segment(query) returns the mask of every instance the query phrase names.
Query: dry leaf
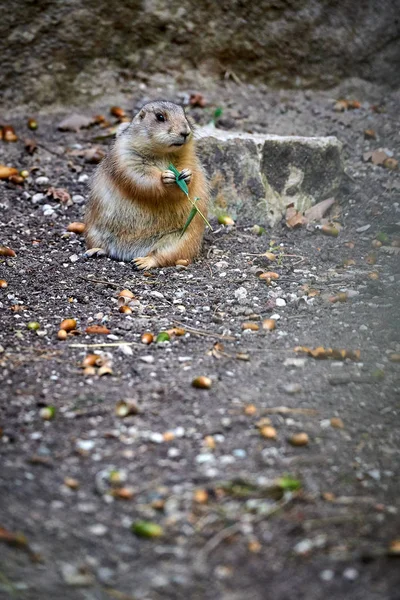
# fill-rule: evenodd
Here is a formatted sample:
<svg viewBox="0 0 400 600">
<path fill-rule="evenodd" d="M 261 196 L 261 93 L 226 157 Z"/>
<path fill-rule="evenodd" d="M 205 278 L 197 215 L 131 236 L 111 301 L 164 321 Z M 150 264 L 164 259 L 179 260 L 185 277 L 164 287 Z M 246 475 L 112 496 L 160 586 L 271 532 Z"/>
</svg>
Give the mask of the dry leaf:
<svg viewBox="0 0 400 600">
<path fill-rule="evenodd" d="M 0 246 L 0 256 L 15 257 L 16 255 L 15 250 L 14 252 L 11 248 L 3 246 Z"/>
<path fill-rule="evenodd" d="M 302 213 L 298 211 L 292 206 L 291 206 L 287 208 L 286 213 L 286 224 L 289 228 L 293 228 L 304 225 L 307 222 L 304 217 Z"/>
<path fill-rule="evenodd" d="M 308 222 L 319 221 L 323 218 L 325 214 L 331 207 L 334 204 L 335 200 L 334 198 L 329 198 L 322 201 L 305 211 L 304 215 Z"/>
<path fill-rule="evenodd" d="M 69 155 L 83 158 L 87 163 L 93 164 L 97 164 L 104 158 L 105 154 L 104 150 L 98 146 L 94 146 L 89 148 L 83 149 L 79 149 L 69 152 Z"/>
<path fill-rule="evenodd" d="M 8 125 L 4 125 L 2 129 L 2 139 L 6 142 L 14 142 L 18 141 L 18 139 L 17 135 L 16 135 L 13 127 Z"/>
<path fill-rule="evenodd" d="M 72 232 L 78 234 L 83 234 L 85 230 L 85 224 L 82 222 L 73 222 L 68 225 L 67 230 L 68 232 Z"/>
<path fill-rule="evenodd" d="M 0 165 L 0 180 L 5 180 L 11 177 L 12 176 L 18 175 L 18 170 L 15 168 L 9 167 L 4 165 Z"/>
<path fill-rule="evenodd" d="M 204 108 L 207 104 L 207 103 L 204 96 L 200 93 L 192 93 L 190 96 L 189 103 L 191 106 L 196 107 Z"/>
<path fill-rule="evenodd" d="M 83 115 L 77 114 L 73 114 L 66 118 L 59 123 L 58 129 L 62 131 L 70 131 L 77 132 L 83 128 L 87 128 L 94 124 L 95 122 L 93 117 L 87 117 Z"/>
<path fill-rule="evenodd" d="M 24 139 L 24 144 L 25 150 L 29 153 L 27 154 L 33 155 L 34 153 L 37 149 L 37 144 L 35 140 L 31 138 L 28 138 Z"/>
<path fill-rule="evenodd" d="M 51 187 L 47 189 L 46 196 L 58 201 L 66 206 L 69 206 L 73 204 L 71 198 L 70 194 L 68 192 L 65 188 L 59 188 Z"/>
<path fill-rule="evenodd" d="M 91 325 L 93 326 L 89 326 L 85 329 L 85 333 L 90 334 L 104 334 L 106 335 L 112 332 L 106 327 L 102 325 Z"/>
</svg>

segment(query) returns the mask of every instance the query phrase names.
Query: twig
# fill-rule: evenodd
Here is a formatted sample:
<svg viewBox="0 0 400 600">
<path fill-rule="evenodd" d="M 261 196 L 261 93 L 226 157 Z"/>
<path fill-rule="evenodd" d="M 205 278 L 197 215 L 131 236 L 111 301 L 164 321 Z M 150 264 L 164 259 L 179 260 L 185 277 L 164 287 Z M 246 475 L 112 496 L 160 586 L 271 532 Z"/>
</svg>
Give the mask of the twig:
<svg viewBox="0 0 400 600">
<path fill-rule="evenodd" d="M 232 336 L 223 335 L 205 331 L 206 330 L 197 329 L 189 327 L 182 323 L 177 321 L 173 321 L 174 324 L 180 327 L 181 327 L 190 333 L 192 333 L 200 336 L 209 337 L 213 337 L 218 339 L 222 339 L 234 341 L 237 339 Z"/>
<path fill-rule="evenodd" d="M 280 407 L 275 407 L 264 409 L 262 412 L 266 414 L 283 414 L 283 415 L 292 413 L 293 414 L 315 415 L 318 414 L 318 411 L 314 409 L 289 408 L 284 406 L 278 406 Z"/>
<path fill-rule="evenodd" d="M 243 524 L 241 522 L 237 522 L 225 528 L 220 531 L 208 540 L 204 547 L 198 553 L 195 563 L 196 567 L 195 568 L 198 572 L 204 571 L 206 566 L 206 561 L 211 552 L 222 542 L 227 538 L 236 533 L 240 533 Z M 252 524 L 257 523 L 266 519 L 273 515 L 291 502 L 292 502 L 296 495 L 289 495 L 278 502 L 266 513 L 256 516 L 251 522 Z"/>
</svg>

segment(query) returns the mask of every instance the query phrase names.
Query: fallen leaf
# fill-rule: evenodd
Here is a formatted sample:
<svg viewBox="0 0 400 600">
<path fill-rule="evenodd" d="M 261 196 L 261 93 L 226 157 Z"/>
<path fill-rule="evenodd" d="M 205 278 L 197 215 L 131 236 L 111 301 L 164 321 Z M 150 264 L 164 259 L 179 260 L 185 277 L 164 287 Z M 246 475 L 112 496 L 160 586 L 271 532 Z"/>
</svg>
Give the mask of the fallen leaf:
<svg viewBox="0 0 400 600">
<path fill-rule="evenodd" d="M 112 332 L 106 327 L 102 325 L 91 325 L 93 326 L 89 326 L 85 329 L 85 333 L 90 334 L 102 334 L 106 335 Z"/>
<path fill-rule="evenodd" d="M 316 221 L 320 221 L 335 202 L 335 198 L 329 198 L 322 201 L 310 208 L 305 211 L 304 216 L 308 222 Z"/>
<path fill-rule="evenodd" d="M 366 162 L 371 162 L 375 165 L 383 165 L 385 161 L 389 158 L 390 158 L 386 152 L 382 149 L 378 149 L 376 150 L 367 152 L 363 154 L 363 160 Z"/>
<path fill-rule="evenodd" d="M 342 429 L 344 428 L 344 424 L 341 418 L 337 417 L 333 417 L 330 419 L 330 423 L 333 428 L 337 428 Z"/>
<path fill-rule="evenodd" d="M 94 118 L 78 114 L 72 114 L 72 115 L 62 120 L 58 125 L 58 129 L 62 131 L 69 131 L 78 132 L 80 129 L 89 127 L 95 123 Z"/>
<path fill-rule="evenodd" d="M 259 329 L 259 325 L 255 323 L 249 322 L 244 322 L 243 324 L 242 322 L 241 329 L 243 330 L 247 330 L 258 331 Z"/>
<path fill-rule="evenodd" d="M 4 165 L 0 165 L 0 180 L 5 180 L 11 177 L 12 176 L 18 175 L 18 171 L 16 168 L 8 167 Z"/>
<path fill-rule="evenodd" d="M 15 250 L 14 252 L 11 248 L 3 246 L 0 246 L 0 256 L 15 257 L 16 255 Z"/>
<path fill-rule="evenodd" d="M 72 205 L 72 202 L 71 197 L 68 191 L 64 188 L 61 188 L 49 187 L 46 192 L 46 196 L 58 201 L 66 206 L 68 206 Z"/>
<path fill-rule="evenodd" d="M 365 139 L 376 139 L 376 134 L 374 130 L 372 129 L 368 129 L 364 130 L 364 135 Z"/>
<path fill-rule="evenodd" d="M 303 225 L 307 222 L 305 219 L 303 214 L 293 207 L 291 206 L 287 208 L 286 213 L 286 224 L 289 228 L 293 228 L 298 227 Z"/>
<path fill-rule="evenodd" d="M 384 167 L 389 169 L 392 170 L 396 170 L 398 167 L 398 162 L 396 159 L 389 157 L 384 160 L 383 165 Z"/>
<path fill-rule="evenodd" d="M 17 135 L 16 135 L 13 127 L 8 125 L 4 125 L 2 129 L 2 139 L 6 142 L 14 142 L 18 141 L 18 139 Z"/>
<path fill-rule="evenodd" d="M 81 222 L 73 222 L 68 225 L 67 230 L 68 232 L 72 232 L 78 234 L 83 234 L 85 230 L 85 223 Z"/>
<path fill-rule="evenodd" d="M 110 108 L 110 114 L 117 118 L 117 119 L 121 119 L 127 116 L 125 110 L 120 107 L 116 106 L 114 106 Z"/>
<path fill-rule="evenodd" d="M 31 138 L 25 138 L 24 140 L 24 144 L 25 150 L 29 153 L 27 154 L 33 155 L 37 149 L 37 144 L 35 140 Z"/>
<path fill-rule="evenodd" d="M 294 434 L 288 439 L 288 440 L 291 445 L 296 446 L 303 446 L 308 445 L 309 441 L 309 437 L 306 432 L 302 432 Z"/>
<path fill-rule="evenodd" d="M 105 151 L 97 145 L 93 147 L 84 149 L 80 149 L 74 150 L 69 152 L 69 155 L 83 158 L 87 163 L 94 164 L 98 164 L 105 156 Z"/>
<path fill-rule="evenodd" d="M 189 100 L 189 104 L 194 107 L 198 107 L 203 108 L 207 105 L 207 103 L 204 96 L 200 93 L 192 93 L 190 96 Z"/>
<path fill-rule="evenodd" d="M 337 101 L 336 101 L 333 107 L 333 110 L 336 112 L 343 112 L 348 109 L 348 104 L 347 100 L 341 99 Z"/>
<path fill-rule="evenodd" d="M 210 389 L 212 385 L 212 380 L 209 378 L 205 376 L 199 376 L 192 380 L 192 386 L 196 388 L 203 389 Z"/>
<path fill-rule="evenodd" d="M 150 538 L 157 538 L 161 537 L 164 533 L 163 528 L 159 525 L 155 523 L 147 521 L 138 521 L 132 524 L 131 529 L 134 534 L 139 537 Z"/>
<path fill-rule="evenodd" d="M 209 496 L 207 490 L 203 489 L 196 489 L 193 495 L 193 501 L 196 503 L 201 504 L 205 504 L 208 502 Z"/>
<path fill-rule="evenodd" d="M 69 319 L 64 319 L 61 323 L 59 327 L 59 329 L 64 330 L 68 332 L 72 330 L 76 329 L 77 323 L 76 319 L 68 318 Z"/>
</svg>

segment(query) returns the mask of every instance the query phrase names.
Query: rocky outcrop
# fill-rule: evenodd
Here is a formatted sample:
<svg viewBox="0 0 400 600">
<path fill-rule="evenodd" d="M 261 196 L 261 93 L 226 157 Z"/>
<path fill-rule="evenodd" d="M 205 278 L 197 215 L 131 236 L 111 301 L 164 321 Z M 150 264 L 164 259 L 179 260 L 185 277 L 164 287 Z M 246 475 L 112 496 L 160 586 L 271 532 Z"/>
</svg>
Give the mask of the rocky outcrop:
<svg viewBox="0 0 400 600">
<path fill-rule="evenodd" d="M 196 2 L 192 0 L 89 0 L 85 1 L 9 0 L 0 20 L 0 85 L 4 103 L 10 106 L 25 102 L 34 102 L 38 107 L 55 102 L 71 104 L 87 102 L 107 92 L 133 88 L 133 82 L 144 81 L 151 73 L 165 73 L 182 82 L 195 81 L 197 74 L 246 80 L 259 80 L 273 85 L 294 87 L 335 85 L 342 77 L 355 76 L 394 86 L 400 85 L 400 0 L 383 3 L 377 1 L 359 2 L 352 0 L 265 0 L 261 2 L 247 2 L 239 0 L 212 2 Z"/>
<path fill-rule="evenodd" d="M 304 211 L 319 202 L 336 194 L 339 188 L 343 173 L 342 146 L 336 137 L 304 137 L 265 135 L 255 135 L 222 131 L 211 127 L 198 130 L 199 142 L 199 151 L 210 181 L 212 202 L 211 212 L 216 215 L 225 214 L 272 226 L 279 222 L 285 213 L 288 205 L 293 204 L 296 209 Z"/>
</svg>

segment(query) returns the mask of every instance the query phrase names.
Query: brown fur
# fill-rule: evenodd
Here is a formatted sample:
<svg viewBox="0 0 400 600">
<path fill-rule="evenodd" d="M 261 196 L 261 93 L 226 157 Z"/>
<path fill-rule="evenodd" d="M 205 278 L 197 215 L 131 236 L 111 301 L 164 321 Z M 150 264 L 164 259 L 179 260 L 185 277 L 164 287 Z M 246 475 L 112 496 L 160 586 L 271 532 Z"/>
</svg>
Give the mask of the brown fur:
<svg viewBox="0 0 400 600">
<path fill-rule="evenodd" d="M 208 186 L 203 170 L 197 157 L 192 131 L 182 107 L 166 102 L 155 102 L 144 106 L 128 127 L 116 140 L 108 155 L 99 166 L 93 181 L 85 217 L 86 227 L 86 239 L 88 248 L 100 248 L 107 254 L 120 260 L 133 260 L 140 269 L 173 265 L 180 259 L 192 259 L 199 253 L 204 231 L 204 220 L 197 214 L 182 237 L 181 232 L 191 211 L 192 205 L 176 183 L 165 184 L 165 172 L 171 162 L 180 172 L 188 168 L 192 173 L 188 186 L 191 199 L 199 196 L 198 207 L 206 216 L 208 201 Z M 161 113 L 165 118 L 165 122 L 159 122 L 156 117 Z M 172 145 L 176 143 L 183 144 L 178 147 Z"/>
</svg>

